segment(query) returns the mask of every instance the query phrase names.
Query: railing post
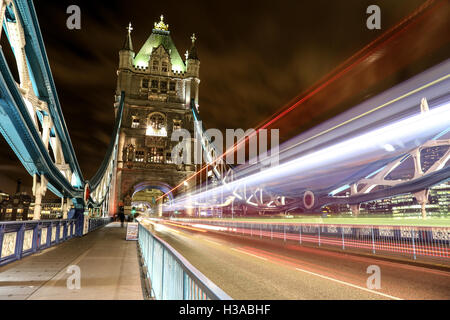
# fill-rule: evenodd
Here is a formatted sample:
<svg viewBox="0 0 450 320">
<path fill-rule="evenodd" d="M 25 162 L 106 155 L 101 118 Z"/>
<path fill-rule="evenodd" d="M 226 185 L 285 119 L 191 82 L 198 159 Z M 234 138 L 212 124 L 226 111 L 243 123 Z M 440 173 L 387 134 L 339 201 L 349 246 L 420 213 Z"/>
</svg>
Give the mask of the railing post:
<svg viewBox="0 0 450 320">
<path fill-rule="evenodd" d="M 283 227 L 284 231 L 284 242 L 286 242 L 286 226 L 284 223 L 283 225 L 284 229 Z"/>
<path fill-rule="evenodd" d="M 0 257 L 2 256 L 3 244 L 3 242 L 4 226 L 0 225 Z"/>
<path fill-rule="evenodd" d="M 374 233 L 373 226 L 371 227 L 372 241 L 372 249 L 374 255 L 375 253 L 375 248 L 374 237 Z"/>
<path fill-rule="evenodd" d="M 321 246 L 320 230 L 320 225 L 316 225 L 318 226 L 318 245 Z"/>
<path fill-rule="evenodd" d="M 344 231 L 344 227 L 341 227 L 342 239 L 342 249 L 345 250 L 345 246 Z"/>
<path fill-rule="evenodd" d="M 33 253 L 37 252 L 38 248 L 39 234 L 39 223 L 36 223 L 33 229 L 33 234 L 32 249 L 32 253 Z"/>
<path fill-rule="evenodd" d="M 162 247 L 162 263 L 161 280 L 161 299 L 164 300 L 164 287 L 165 289 L 164 282 L 164 274 L 165 260 L 164 258 L 165 254 L 165 250 L 164 246 L 160 246 Z"/>
<path fill-rule="evenodd" d="M 22 224 L 20 228 L 17 233 L 16 248 L 17 254 L 17 258 L 20 259 L 22 258 L 23 250 L 23 246 L 25 231 L 25 224 Z"/>
<path fill-rule="evenodd" d="M 274 225 L 270 224 L 271 228 L 271 240 L 273 240 L 273 226 Z"/>
<path fill-rule="evenodd" d="M 151 268 L 151 279 L 149 280 L 154 281 L 154 271 L 153 273 L 154 269 L 154 252 L 155 244 L 155 240 L 152 235 L 151 239 L 152 237 L 152 251 Z M 153 283 L 152 286 L 153 288 Z"/>
<path fill-rule="evenodd" d="M 183 283 L 182 288 L 183 286 L 183 292 L 182 299 L 185 300 L 186 300 L 186 274 L 185 270 L 182 270 Z"/>
<path fill-rule="evenodd" d="M 302 225 L 300 225 L 299 228 L 299 243 L 302 244 Z"/>
<path fill-rule="evenodd" d="M 412 230 L 412 237 L 413 253 L 413 259 L 416 260 L 415 242 L 415 232 L 416 231 Z"/>
</svg>

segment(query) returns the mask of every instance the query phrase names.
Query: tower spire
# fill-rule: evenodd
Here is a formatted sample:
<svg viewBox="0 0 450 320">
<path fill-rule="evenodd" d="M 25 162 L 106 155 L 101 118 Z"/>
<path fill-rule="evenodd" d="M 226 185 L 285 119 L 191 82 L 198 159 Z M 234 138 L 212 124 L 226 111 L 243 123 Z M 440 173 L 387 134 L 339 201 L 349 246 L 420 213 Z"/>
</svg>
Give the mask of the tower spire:
<svg viewBox="0 0 450 320">
<path fill-rule="evenodd" d="M 191 37 L 192 44 L 190 49 L 188 53 L 188 59 L 199 60 L 197 53 L 197 49 L 195 45 L 195 41 L 198 40 L 194 32 Z"/>
<path fill-rule="evenodd" d="M 129 22 L 129 24 L 127 28 L 126 29 L 128 30 L 128 34 L 130 35 L 133 29 L 131 22 Z"/>
<path fill-rule="evenodd" d="M 127 28 L 126 28 L 128 32 L 127 31 L 127 36 L 123 46 L 122 50 L 126 50 L 133 51 L 133 47 L 131 37 L 131 33 L 133 29 L 131 22 L 130 22 Z"/>
</svg>

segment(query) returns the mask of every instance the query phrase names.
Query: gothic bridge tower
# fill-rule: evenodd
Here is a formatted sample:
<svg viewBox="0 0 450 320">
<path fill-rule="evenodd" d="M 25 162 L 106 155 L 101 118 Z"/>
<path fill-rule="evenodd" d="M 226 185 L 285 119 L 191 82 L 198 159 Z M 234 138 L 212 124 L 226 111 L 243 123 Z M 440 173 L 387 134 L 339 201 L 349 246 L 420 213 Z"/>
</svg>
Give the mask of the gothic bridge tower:
<svg viewBox="0 0 450 320">
<path fill-rule="evenodd" d="M 119 204 L 124 203 L 126 214 L 132 206 L 146 204 L 155 207 L 155 199 L 181 182 L 195 172 L 195 165 L 172 163 L 171 151 L 177 142 L 171 142 L 171 135 L 174 130 L 182 128 L 190 131 L 193 138 L 194 126 L 190 103 L 193 98 L 198 109 L 199 82 L 199 69 L 200 63 L 195 45 L 195 35 L 191 36 L 192 44 L 183 61 L 171 37 L 168 24 L 164 24 L 163 15 L 159 23 L 155 23 L 151 34 L 140 50 L 135 55 L 131 37 L 132 26 L 130 22 L 125 42 L 119 53 L 120 58 L 116 94 L 116 108 L 121 92 L 125 92 L 124 111 L 120 131 L 114 189 L 114 198 L 111 206 L 116 212 Z M 183 188 L 192 187 L 188 185 Z"/>
</svg>

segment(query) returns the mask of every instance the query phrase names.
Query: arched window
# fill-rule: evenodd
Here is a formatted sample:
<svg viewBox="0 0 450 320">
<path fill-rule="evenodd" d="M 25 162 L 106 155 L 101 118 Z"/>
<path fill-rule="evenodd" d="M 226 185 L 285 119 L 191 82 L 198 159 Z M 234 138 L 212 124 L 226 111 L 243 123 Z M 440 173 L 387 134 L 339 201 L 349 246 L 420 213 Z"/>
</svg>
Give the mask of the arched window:
<svg viewBox="0 0 450 320">
<path fill-rule="evenodd" d="M 146 134 L 146 135 L 151 136 L 167 136 L 166 124 L 166 120 L 164 115 L 160 113 L 153 113 L 149 116 Z"/>
</svg>

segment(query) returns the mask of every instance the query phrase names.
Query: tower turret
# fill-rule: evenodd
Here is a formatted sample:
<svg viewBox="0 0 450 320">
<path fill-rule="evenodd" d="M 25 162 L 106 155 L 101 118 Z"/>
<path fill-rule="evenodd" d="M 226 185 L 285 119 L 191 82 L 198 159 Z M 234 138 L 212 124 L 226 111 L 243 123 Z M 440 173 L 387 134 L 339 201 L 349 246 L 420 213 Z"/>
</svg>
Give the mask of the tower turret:
<svg viewBox="0 0 450 320">
<path fill-rule="evenodd" d="M 119 62 L 119 69 L 131 69 L 133 65 L 133 61 L 135 53 L 134 54 L 133 47 L 131 37 L 131 32 L 133 29 L 130 21 L 128 28 L 127 26 L 128 33 L 127 31 L 127 36 L 124 43 L 122 48 L 119 52 L 120 61 Z"/>
<path fill-rule="evenodd" d="M 196 106 L 198 106 L 199 94 L 199 86 L 200 80 L 199 78 L 200 60 L 198 57 L 197 50 L 195 43 L 197 38 L 194 33 L 191 38 L 192 44 L 190 50 L 186 52 L 187 75 L 190 81 L 190 96 L 189 103 L 191 99 L 195 99 Z"/>
<path fill-rule="evenodd" d="M 187 73 L 192 76 L 199 78 L 199 74 L 200 60 L 198 57 L 196 45 L 195 46 L 196 37 L 194 33 L 191 37 L 192 44 L 190 49 L 187 53 Z"/>
</svg>

